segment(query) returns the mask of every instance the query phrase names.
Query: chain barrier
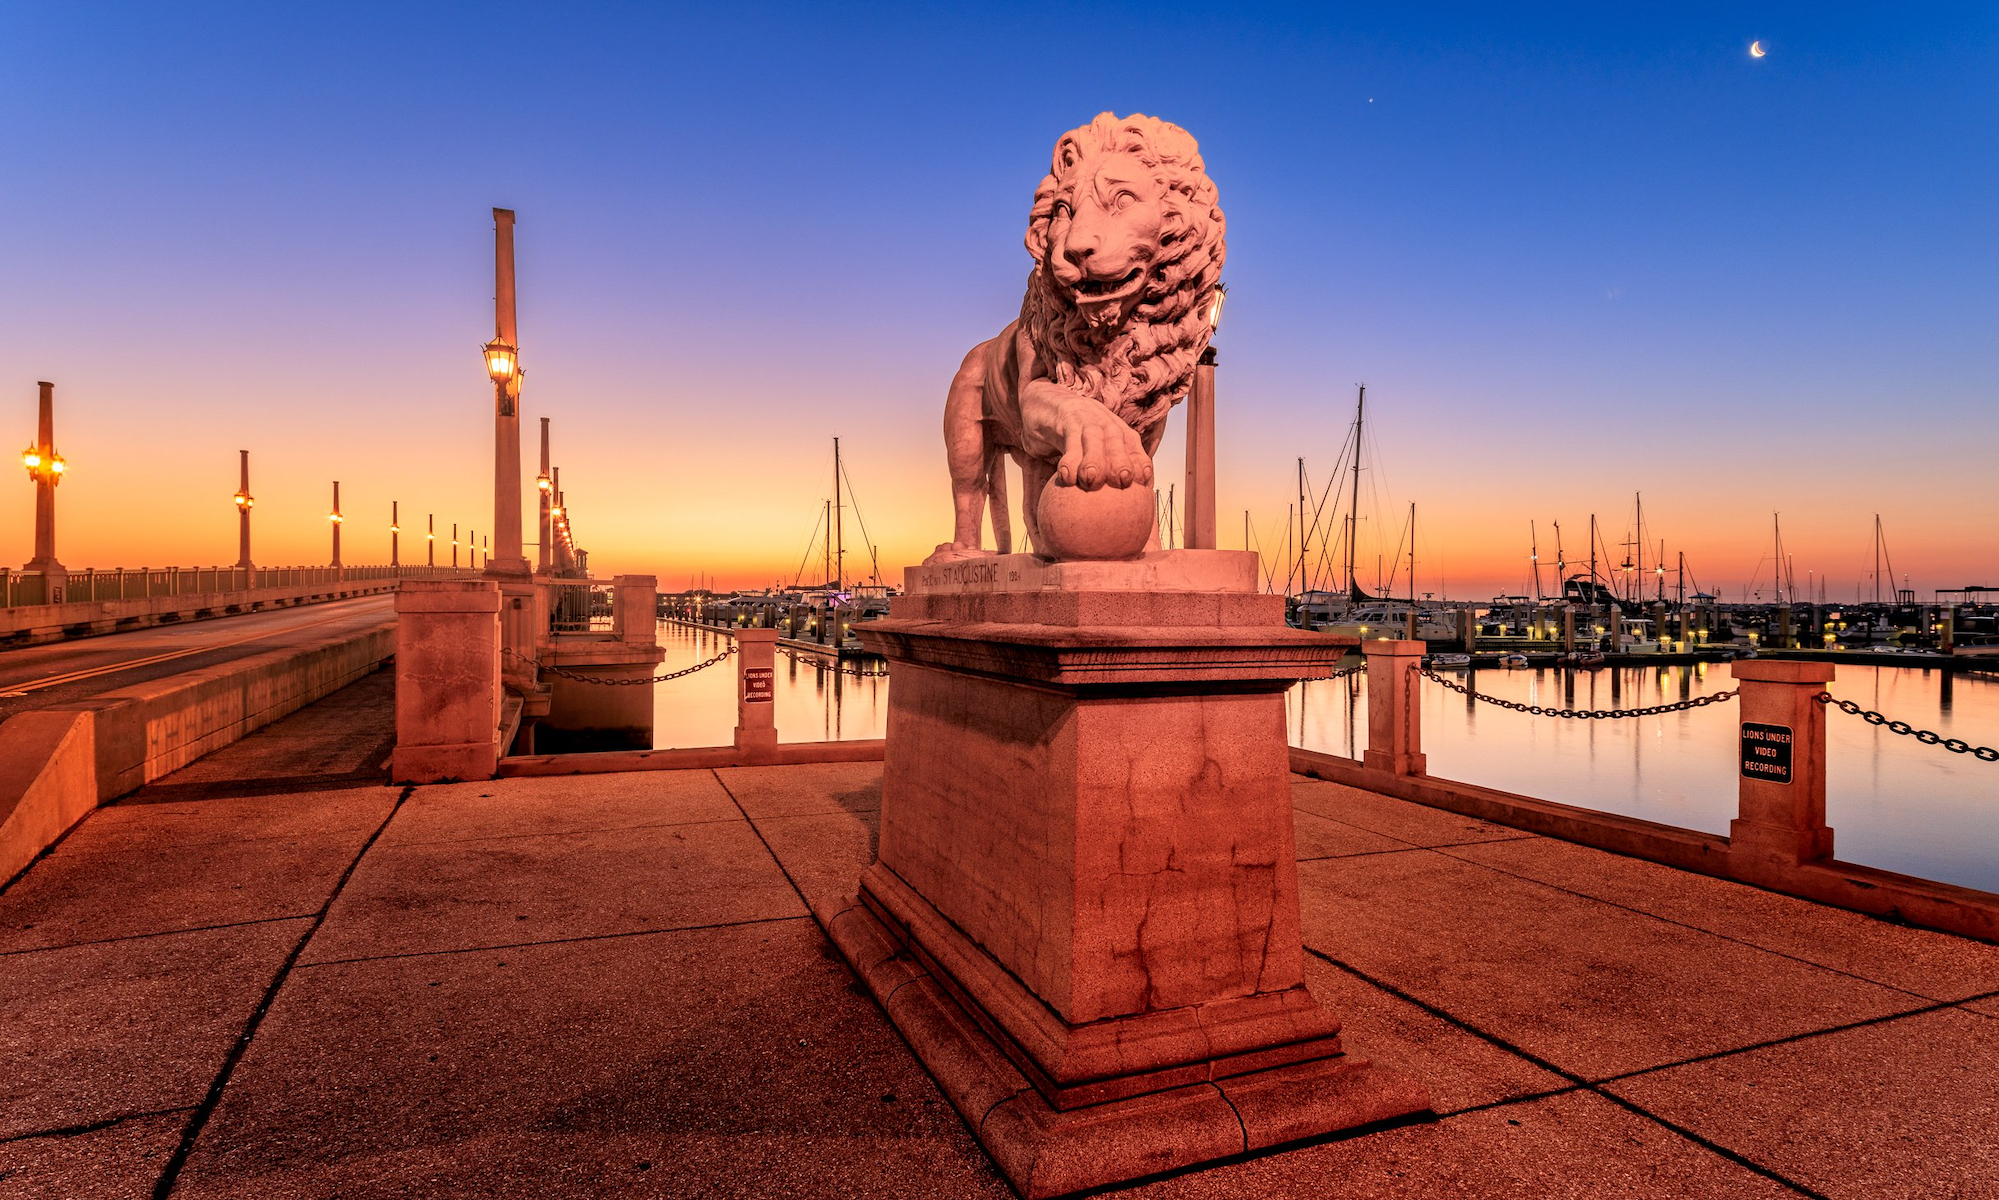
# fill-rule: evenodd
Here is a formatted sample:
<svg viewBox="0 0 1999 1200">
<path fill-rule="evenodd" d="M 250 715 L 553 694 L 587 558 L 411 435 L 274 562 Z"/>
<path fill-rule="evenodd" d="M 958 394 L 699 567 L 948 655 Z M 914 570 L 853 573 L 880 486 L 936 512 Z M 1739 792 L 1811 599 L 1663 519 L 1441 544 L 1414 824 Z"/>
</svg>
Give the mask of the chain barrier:
<svg viewBox="0 0 1999 1200">
<path fill-rule="evenodd" d="M 886 664 L 874 670 L 864 669 L 841 662 L 828 663 L 814 655 L 802 654 L 780 645 L 776 650 L 793 661 L 813 667 L 821 672 L 832 671 L 860 678 L 875 679 L 886 679 L 888 675 Z"/>
<path fill-rule="evenodd" d="M 1468 686 L 1447 678 L 1428 668 L 1420 668 L 1421 676 L 1446 688 L 1498 707 L 1539 716 L 1548 716 L 1566 719 L 1614 719 L 1652 716 L 1700 708 L 1734 699 L 1740 694 L 1734 689 L 1662 705 L 1634 709 L 1584 710 L 1557 708 L 1511 701 L 1477 692 Z"/>
<path fill-rule="evenodd" d="M 1860 717 L 1870 725 L 1886 727 L 1890 732 L 1912 737 L 1924 745 L 1939 745 L 1954 753 L 1972 755 L 1980 761 L 1999 762 L 1999 749 L 1980 746 L 1975 747 L 1959 738 L 1946 738 L 1932 731 L 1915 728 L 1906 722 L 1890 719 L 1878 711 L 1864 709 L 1856 702 L 1837 699 L 1828 692 L 1819 692 L 1814 698 L 1817 702 Z"/>
<path fill-rule="evenodd" d="M 1351 667 L 1338 669 L 1323 677 L 1324 680 L 1335 680 L 1349 677 L 1364 672 L 1366 668 L 1364 664 Z"/>
<path fill-rule="evenodd" d="M 736 645 L 732 640 L 728 648 L 712 657 L 671 673 L 642 678 L 624 679 L 610 679 L 585 675 L 562 667 L 545 664 L 533 658 L 508 649 L 506 653 L 543 671 L 582 683 L 611 686 L 639 686 L 663 683 L 689 675 L 719 663 L 739 652 Z"/>
</svg>

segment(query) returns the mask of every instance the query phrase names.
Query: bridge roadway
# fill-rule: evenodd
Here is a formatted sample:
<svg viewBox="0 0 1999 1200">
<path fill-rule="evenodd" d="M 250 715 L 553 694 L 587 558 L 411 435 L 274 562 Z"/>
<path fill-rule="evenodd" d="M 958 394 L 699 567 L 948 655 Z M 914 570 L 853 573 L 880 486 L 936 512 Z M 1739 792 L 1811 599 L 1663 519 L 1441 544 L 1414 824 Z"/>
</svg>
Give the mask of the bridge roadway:
<svg viewBox="0 0 1999 1200">
<path fill-rule="evenodd" d="M 78 640 L 49 643 L 0 651 L 0 722 L 18 712 L 81 699 L 115 689 L 281 648 L 289 637 L 320 638 L 374 624 L 393 611 L 394 596 L 380 595 L 148 628 Z"/>
</svg>

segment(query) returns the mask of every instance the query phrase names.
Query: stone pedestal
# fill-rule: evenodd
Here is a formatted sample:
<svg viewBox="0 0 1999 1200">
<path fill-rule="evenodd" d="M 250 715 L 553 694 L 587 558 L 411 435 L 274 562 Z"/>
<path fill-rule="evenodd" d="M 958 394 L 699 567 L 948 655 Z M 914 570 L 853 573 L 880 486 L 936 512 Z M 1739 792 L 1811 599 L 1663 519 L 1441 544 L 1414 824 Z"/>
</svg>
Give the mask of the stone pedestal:
<svg viewBox="0 0 1999 1200">
<path fill-rule="evenodd" d="M 1427 646 L 1419 640 L 1375 640 L 1362 644 L 1368 677 L 1368 745 L 1363 758 L 1364 766 L 1398 775 L 1423 775 L 1426 770 L 1426 757 L 1421 750 L 1420 722 L 1421 702 L 1420 679 L 1417 673 Z"/>
<path fill-rule="evenodd" d="M 778 632 L 774 629 L 745 628 L 736 631 L 738 723 L 734 731 L 733 745 L 742 753 L 745 763 L 767 761 L 774 757 L 779 739 L 774 720 L 775 667 L 774 661 Z"/>
<path fill-rule="evenodd" d="M 838 944 L 1007 1176 L 1028 1197 L 1064 1194 L 1426 1110 L 1422 1087 L 1342 1054 L 1338 1021 L 1304 990 L 1283 691 L 1295 680 L 1324 676 L 1353 642 L 1285 628 L 1282 597 L 1257 595 L 1253 554 L 1178 550 L 1129 563 L 1049 563 L 1019 554 L 913 569 L 888 618 L 862 627 L 863 642 L 889 659 L 891 678 L 879 859 L 862 877 L 857 901 L 820 915 Z"/>
<path fill-rule="evenodd" d="M 396 744 L 392 761 L 392 780 L 403 784 L 493 778 L 500 753 L 501 650 L 500 589 L 496 582 L 463 580 L 405 580 L 397 590 Z"/>
<path fill-rule="evenodd" d="M 1754 659 L 1730 664 L 1740 691 L 1739 703 L 1743 742 L 1739 778 L 1739 815 L 1730 825 L 1729 866 L 1734 877 L 1751 882 L 1793 878 L 1799 865 L 1832 857 L 1834 832 L 1825 822 L 1826 707 L 1815 698 L 1834 677 L 1834 665 L 1823 662 Z"/>
</svg>

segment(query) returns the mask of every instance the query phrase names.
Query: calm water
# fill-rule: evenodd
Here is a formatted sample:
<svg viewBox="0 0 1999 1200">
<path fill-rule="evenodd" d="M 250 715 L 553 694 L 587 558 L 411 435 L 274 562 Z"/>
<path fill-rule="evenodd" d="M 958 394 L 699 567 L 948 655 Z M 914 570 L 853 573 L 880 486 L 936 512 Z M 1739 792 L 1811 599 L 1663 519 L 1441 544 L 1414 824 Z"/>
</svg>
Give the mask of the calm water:
<svg viewBox="0 0 1999 1200">
<path fill-rule="evenodd" d="M 1608 721 L 1564 720 L 1510 712 L 1428 685 L 1423 698 L 1423 746 L 1432 775 L 1724 835 L 1735 813 L 1737 718 L 1733 703 L 1656 717 Z M 1829 758 L 1828 815 L 1840 859 L 1999 892 L 1999 766 L 1948 753 L 1832 710 L 1828 715 Z M 1914 669 L 1840 666 L 1829 691 L 1895 718 L 1979 745 L 1999 745 L 1999 678 Z M 1727 666 L 1671 666 L 1562 672 L 1556 670 L 1480 671 L 1476 680 L 1481 693 L 1542 705 L 1600 709 L 1649 706 L 1733 687 Z M 778 656 L 775 718 L 781 739 L 789 741 L 879 738 L 885 733 L 887 680 L 838 674 Z M 734 668 L 728 662 L 656 688 L 656 746 L 728 745 L 734 725 Z M 1355 677 L 1294 687 L 1287 702 L 1291 742 L 1311 749 L 1357 757 L 1366 740 L 1366 687 Z M 663 624 L 664 672 L 725 649 L 727 637 Z"/>
</svg>

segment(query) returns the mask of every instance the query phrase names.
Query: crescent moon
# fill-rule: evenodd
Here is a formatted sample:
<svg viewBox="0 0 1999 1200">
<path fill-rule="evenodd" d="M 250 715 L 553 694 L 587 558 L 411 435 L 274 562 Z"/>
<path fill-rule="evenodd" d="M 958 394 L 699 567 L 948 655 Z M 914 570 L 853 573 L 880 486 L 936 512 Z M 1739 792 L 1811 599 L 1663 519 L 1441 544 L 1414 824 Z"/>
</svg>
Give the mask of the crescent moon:
<svg viewBox="0 0 1999 1200">
<path fill-rule="evenodd" d="M 1750 49 L 1750 53 L 1752 57 L 1759 58 L 1763 57 L 1768 53 L 1760 46 L 1760 39 L 1752 42 Z"/>
</svg>

